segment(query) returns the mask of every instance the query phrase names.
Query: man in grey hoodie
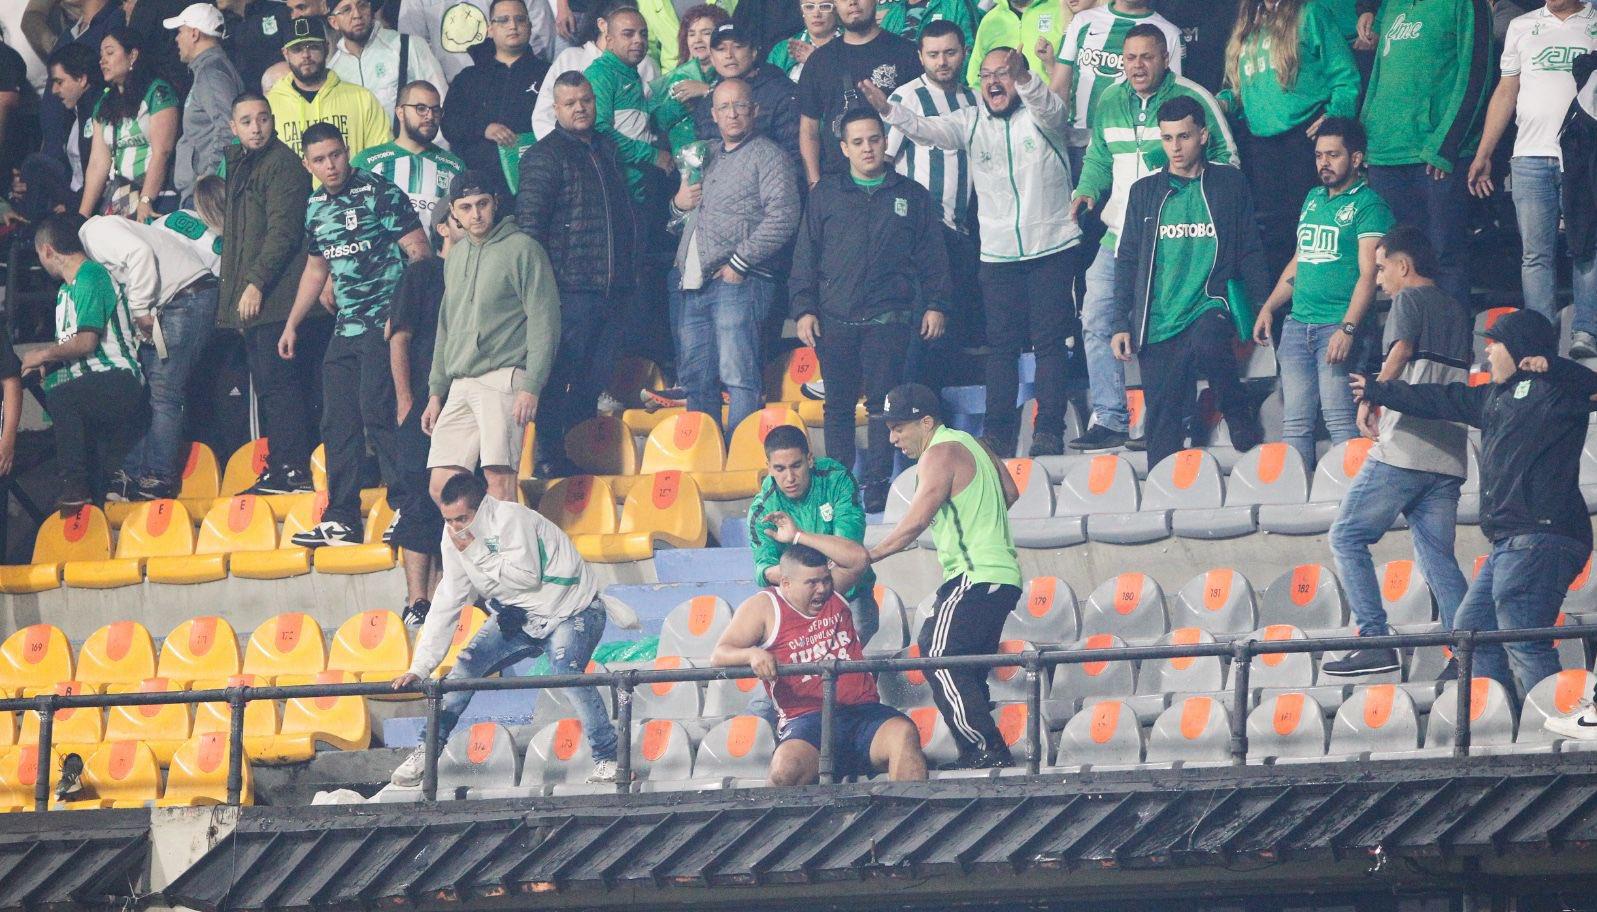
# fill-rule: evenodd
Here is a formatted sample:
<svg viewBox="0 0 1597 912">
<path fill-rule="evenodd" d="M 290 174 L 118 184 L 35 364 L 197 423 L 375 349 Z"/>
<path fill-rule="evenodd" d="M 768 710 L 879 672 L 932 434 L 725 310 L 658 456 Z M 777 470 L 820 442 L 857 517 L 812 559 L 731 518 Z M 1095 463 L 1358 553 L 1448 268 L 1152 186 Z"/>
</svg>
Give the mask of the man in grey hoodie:
<svg viewBox="0 0 1597 912">
<path fill-rule="evenodd" d="M 560 331 L 560 302 L 553 270 L 543 246 L 519 230 L 513 217 L 502 217 L 490 177 L 472 169 L 455 176 L 449 195 L 451 214 L 464 235 L 445 258 L 445 291 L 439 315 L 427 407 L 422 416 L 422 429 L 432 437 L 428 461 L 431 491 L 436 501 L 449 478 L 482 466 L 490 494 L 499 501 L 517 502 L 516 479 L 525 429 L 537 412 L 538 398 L 549 375 Z"/>
</svg>

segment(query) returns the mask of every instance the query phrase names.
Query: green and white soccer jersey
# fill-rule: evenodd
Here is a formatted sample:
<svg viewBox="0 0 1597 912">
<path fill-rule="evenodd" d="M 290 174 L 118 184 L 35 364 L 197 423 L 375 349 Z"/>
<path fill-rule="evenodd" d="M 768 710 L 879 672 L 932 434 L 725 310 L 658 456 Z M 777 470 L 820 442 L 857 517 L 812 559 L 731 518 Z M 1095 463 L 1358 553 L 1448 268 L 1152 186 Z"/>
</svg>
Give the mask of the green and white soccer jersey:
<svg viewBox="0 0 1597 912">
<path fill-rule="evenodd" d="M 1394 219 L 1386 202 L 1360 179 L 1345 191 L 1333 197 L 1325 187 L 1317 187 L 1308 194 L 1300 214 L 1297 232 L 1297 270 L 1293 293 L 1292 316 L 1298 322 L 1308 324 L 1342 323 L 1359 276 L 1358 251 L 1360 238 L 1381 238 L 1392 226 Z"/>
<path fill-rule="evenodd" d="M 968 214 L 973 197 L 973 179 L 967 150 L 949 151 L 909 141 L 899 129 L 889 129 L 887 151 L 898 173 L 921 184 L 940 201 L 945 225 L 956 229 L 969 224 Z M 950 91 L 938 88 L 923 75 L 895 90 L 890 99 L 925 117 L 933 117 L 976 105 L 975 94 L 962 84 Z"/>
<path fill-rule="evenodd" d="M 432 145 L 414 153 L 395 143 L 389 143 L 363 150 L 351 161 L 354 167 L 366 170 L 391 182 L 406 193 L 422 225 L 430 231 L 434 212 L 447 199 L 448 189 L 454 177 L 465 170 L 464 162 L 451 153 Z"/>
<path fill-rule="evenodd" d="M 55 314 L 56 341 L 63 344 L 79 332 L 93 330 L 100 336 L 96 348 L 84 357 L 66 363 L 50 372 L 44 379 L 44 388 L 48 390 L 92 373 L 125 370 L 139 377 L 132 320 L 123 290 L 102 265 L 91 260 L 85 260 L 71 281 L 63 283 L 58 291 Z"/>
<path fill-rule="evenodd" d="M 398 240 L 421 226 L 407 196 L 393 183 L 359 169 L 355 169 L 341 191 L 335 195 L 322 188 L 309 197 L 306 219 L 308 253 L 327 259 L 333 282 L 338 336 L 350 337 L 381 330 L 407 261 Z"/>
<path fill-rule="evenodd" d="M 112 176 L 136 183 L 142 182 L 149 163 L 150 153 L 150 122 L 153 115 L 178 105 L 178 98 L 172 87 L 163 80 L 155 79 L 149 85 L 135 117 L 112 123 L 99 122 L 97 118 L 100 105 L 96 105 L 96 120 L 102 131 L 102 136 L 112 153 Z M 100 104 L 104 103 L 103 95 Z"/>
<path fill-rule="evenodd" d="M 1157 26 L 1164 33 L 1170 49 L 1170 67 L 1177 75 L 1181 74 L 1182 47 L 1179 29 L 1158 13 L 1129 14 L 1116 11 L 1112 4 L 1086 9 L 1072 19 L 1061 42 L 1058 54 L 1060 61 L 1074 67 L 1071 107 L 1074 128 L 1085 130 L 1091 126 L 1090 117 L 1103 90 L 1123 77 L 1121 50 L 1127 33 L 1135 26 L 1146 23 Z M 1081 134 L 1079 144 L 1085 145 L 1088 136 Z"/>
<path fill-rule="evenodd" d="M 159 218 L 153 223 L 182 237 L 213 275 L 219 276 L 223 240 L 204 223 L 193 210 L 178 210 Z"/>
</svg>

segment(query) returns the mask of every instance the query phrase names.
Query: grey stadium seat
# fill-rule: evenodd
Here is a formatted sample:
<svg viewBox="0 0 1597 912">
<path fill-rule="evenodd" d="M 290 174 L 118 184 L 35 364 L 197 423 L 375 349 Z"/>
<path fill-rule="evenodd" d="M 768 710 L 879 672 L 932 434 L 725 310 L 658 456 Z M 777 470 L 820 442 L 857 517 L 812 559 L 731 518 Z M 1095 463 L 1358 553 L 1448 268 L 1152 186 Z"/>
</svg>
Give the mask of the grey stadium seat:
<svg viewBox="0 0 1597 912">
<path fill-rule="evenodd" d="M 1136 663 L 1131 661 L 1107 661 L 1057 665 L 1055 669 L 1046 705 L 1050 715 L 1050 727 L 1064 724 L 1078 709 L 1104 699 L 1129 699 L 1136 690 Z M 1077 648 L 1092 650 L 1127 646 L 1121 638 L 1106 633 L 1087 637 Z"/>
<path fill-rule="evenodd" d="M 1027 678 L 1024 667 L 1016 665 L 995 667 L 989 670 L 988 679 L 990 698 L 993 702 L 1022 701 L 1028 699 Z M 1006 639 L 1000 642 L 998 649 L 999 654 L 1016 655 L 1033 650 L 1033 644 L 1022 640 Z M 1049 690 L 1048 670 L 1044 668 L 1039 671 L 1042 676 L 1042 692 L 1045 696 Z"/>
<path fill-rule="evenodd" d="M 1549 731 L 1544 726 L 1547 719 L 1556 716 L 1566 716 L 1578 709 L 1582 701 L 1590 698 L 1597 683 L 1597 675 L 1583 669 L 1567 669 L 1545 679 L 1534 686 L 1526 697 L 1519 721 L 1516 743 L 1523 745 L 1552 744 L 1562 737 Z"/>
<path fill-rule="evenodd" d="M 693 767 L 696 781 L 733 779 L 747 782 L 762 782 L 767 779 L 770 761 L 776 745 L 774 732 L 765 720 L 754 716 L 744 715 L 725 720 L 714 727 L 705 735 L 698 749 Z"/>
<path fill-rule="evenodd" d="M 710 657 L 722 633 L 731 622 L 733 609 L 724 599 L 713 595 L 699 595 L 683 602 L 673 608 L 664 620 L 657 655 L 675 655 L 698 659 Z"/>
<path fill-rule="evenodd" d="M 1012 536 L 1017 547 L 1036 548 L 1059 548 L 1082 543 L 1085 539 L 1085 523 L 1080 516 L 1066 516 L 1055 518 L 1055 493 L 1047 473 L 1037 461 L 1028 458 L 1006 459 L 1005 464 L 1019 492 L 1019 498 L 1009 507 L 1008 514 Z"/>
<path fill-rule="evenodd" d="M 1592 572 L 1592 557 L 1588 556 L 1586 564 L 1570 585 L 1562 607 L 1564 612 L 1574 616 L 1583 624 L 1597 621 L 1593 616 L 1597 614 L 1597 580 Z"/>
<path fill-rule="evenodd" d="M 1224 764 L 1230 762 L 1230 715 L 1226 706 L 1218 700 L 1208 696 L 1197 695 L 1176 701 L 1157 718 L 1152 727 L 1147 748 L 1147 763 L 1180 762 L 1187 766 L 1196 765 Z"/>
<path fill-rule="evenodd" d="M 454 732 L 440 754 L 437 775 L 439 797 L 451 796 L 465 788 L 468 798 L 485 789 L 511 788 L 518 784 L 521 764 L 520 752 L 508 728 L 495 722 L 480 722 Z"/>
<path fill-rule="evenodd" d="M 1316 686 L 1316 659 L 1311 653 L 1267 653 L 1254 655 L 1250 668 L 1250 683 L 1258 700 L 1262 700 L 1276 694 L 1297 691 L 1307 693 L 1327 712 L 1334 712 L 1343 701 L 1347 685 L 1339 683 L 1328 683 Z M 1305 632 L 1291 625 L 1278 624 L 1268 626 L 1249 634 L 1249 638 L 1261 642 L 1300 640 L 1308 639 Z M 1335 682 L 1335 678 L 1326 678 L 1326 682 Z"/>
<path fill-rule="evenodd" d="M 1280 758 L 1301 759 L 1316 759 L 1325 755 L 1328 732 L 1324 708 L 1310 695 L 1298 691 L 1269 696 L 1250 712 L 1247 723 L 1249 762 L 1261 762 Z"/>
<path fill-rule="evenodd" d="M 883 703 L 902 710 L 933 705 L 932 690 L 924 670 L 882 672 L 877 675 L 877 685 L 880 698 Z M 919 645 L 912 643 L 904 652 L 906 658 L 921 658 Z"/>
<path fill-rule="evenodd" d="M 933 705 L 906 710 L 907 714 L 917 727 L 920 736 L 921 748 L 929 767 L 935 767 L 958 759 L 958 748 L 940 712 Z"/>
<path fill-rule="evenodd" d="M 670 720 L 654 719 L 633 725 L 631 742 L 633 751 L 632 765 L 633 773 L 638 779 L 648 781 L 683 781 L 692 779 L 694 751 L 688 733 L 681 724 Z"/>
<path fill-rule="evenodd" d="M 698 683 L 690 681 L 642 683 L 634 691 L 637 703 L 634 711 L 638 718 L 652 719 L 697 720 L 702 712 L 702 694 Z M 697 663 L 680 656 L 661 655 L 656 658 L 650 667 L 656 670 L 673 670 L 699 667 Z"/>
<path fill-rule="evenodd" d="M 1256 627 L 1256 613 L 1253 589 L 1246 577 L 1232 568 L 1217 568 L 1195 576 L 1181 587 L 1170 610 L 1171 627 L 1197 626 L 1217 635 L 1243 633 Z"/>
<path fill-rule="evenodd" d="M 1349 616 L 1345 595 L 1335 574 L 1325 565 L 1308 563 L 1297 565 L 1279 576 L 1266 588 L 1259 607 L 1259 624 L 1264 625 L 1287 624 L 1298 627 L 1313 636 L 1319 630 L 1335 636 L 1345 632 Z"/>
<path fill-rule="evenodd" d="M 592 771 L 593 760 L 580 718 L 566 718 L 545 726 L 534 734 L 526 751 L 520 783 L 524 787 L 549 787 L 560 785 L 584 783 Z"/>
<path fill-rule="evenodd" d="M 1127 572 L 1106 580 L 1094 590 L 1082 608 L 1082 635 L 1087 636 L 1103 633 L 1115 634 L 1130 643 L 1147 643 L 1158 639 L 1168 630 L 1163 591 L 1154 577 L 1141 573 Z"/>
<path fill-rule="evenodd" d="M 1218 465 L 1212 456 L 1199 449 L 1186 449 L 1170 455 L 1151 469 L 1142 489 L 1142 502 L 1137 512 L 1093 515 L 1088 518 L 1088 534 L 1091 539 L 1108 543 L 1133 544 L 1158 540 L 1170 536 L 1173 511 L 1179 509 L 1211 509 L 1223 506 L 1223 482 Z"/>
<path fill-rule="evenodd" d="M 1137 476 L 1131 463 L 1118 454 L 1102 454 L 1074 463 L 1066 473 L 1057 490 L 1055 516 L 1134 512 L 1140 506 L 1140 489 Z"/>
<path fill-rule="evenodd" d="M 1460 495 L 1457 510 L 1457 521 L 1462 524 L 1479 525 L 1480 503 L 1480 482 L 1478 448 L 1472 440 L 1468 445 L 1466 476 L 1460 490 Z"/>
<path fill-rule="evenodd" d="M 757 678 L 715 679 L 705 685 L 702 719 L 720 719 L 747 713 L 749 703 L 757 697 L 765 694 L 765 686 Z"/>
<path fill-rule="evenodd" d="M 1515 721 L 1508 693 L 1498 681 L 1489 678 L 1477 677 L 1471 682 L 1470 701 L 1471 748 L 1477 747 L 1512 745 L 1515 739 Z M 1450 681 L 1445 684 L 1430 711 L 1425 744 L 1428 749 L 1451 748 L 1455 740 L 1457 693 L 1457 681 Z"/>
<path fill-rule="evenodd" d="M 873 547 L 881 541 L 889 531 L 899 523 L 906 513 L 916 486 L 916 466 L 912 464 L 895 478 L 890 487 L 881 523 L 866 525 L 864 543 L 868 547 Z"/>
<path fill-rule="evenodd" d="M 1329 530 L 1339 511 L 1341 499 L 1364 464 L 1373 441 L 1360 437 L 1336 445 L 1318 463 L 1308 504 L 1262 505 L 1259 510 L 1259 529 L 1277 533 L 1312 535 L 1322 534 Z"/>
<path fill-rule="evenodd" d="M 1055 763 L 1061 767 L 1103 766 L 1108 765 L 1119 766 L 1134 765 L 1142 762 L 1145 745 L 1144 731 L 1134 712 L 1121 700 L 1104 700 L 1080 711 L 1070 718 L 1061 735 Z"/>
<path fill-rule="evenodd" d="M 1080 632 L 1080 623 L 1075 594 L 1067 582 L 1055 576 L 1040 576 L 1033 578 L 1026 583 L 1021 602 L 1005 621 L 1002 635 L 1004 639 L 1019 639 L 1042 645 L 1056 645 L 1076 641 Z"/>
<path fill-rule="evenodd" d="M 1373 751 L 1392 752 L 1417 750 L 1419 743 L 1420 732 L 1417 709 L 1409 695 L 1395 684 L 1376 684 L 1356 687 L 1338 711 L 1334 721 L 1328 753 L 1333 756 L 1354 756 Z"/>
<path fill-rule="evenodd" d="M 873 588 L 874 599 L 878 608 L 878 630 L 863 647 L 867 657 L 877 657 L 893 655 L 902 650 L 908 643 L 908 619 L 903 601 L 895 590 L 878 583 Z"/>
<path fill-rule="evenodd" d="M 1243 454 L 1225 482 L 1225 506 L 1217 509 L 1179 509 L 1172 515 L 1172 528 L 1177 536 L 1198 538 L 1219 539 L 1245 535 L 1256 531 L 1258 511 L 1261 505 L 1301 505 L 1308 500 L 1308 476 L 1300 455 L 1286 443 L 1275 442 L 1260 445 Z"/>
<path fill-rule="evenodd" d="M 1377 570 L 1383 607 L 1392 626 L 1412 626 L 1429 624 L 1436 620 L 1436 610 L 1432 593 L 1414 561 L 1409 559 L 1388 561 Z"/>
<path fill-rule="evenodd" d="M 1219 656 L 1203 656 L 1162 659 L 1146 659 L 1141 662 L 1136 694 L 1129 703 L 1140 720 L 1153 720 L 1174 700 L 1184 695 L 1220 692 L 1225 687 L 1226 667 Z M 1172 631 L 1160 639 L 1158 645 L 1190 645 L 1215 643 L 1215 638 L 1208 631 L 1195 627 L 1184 627 Z"/>
</svg>

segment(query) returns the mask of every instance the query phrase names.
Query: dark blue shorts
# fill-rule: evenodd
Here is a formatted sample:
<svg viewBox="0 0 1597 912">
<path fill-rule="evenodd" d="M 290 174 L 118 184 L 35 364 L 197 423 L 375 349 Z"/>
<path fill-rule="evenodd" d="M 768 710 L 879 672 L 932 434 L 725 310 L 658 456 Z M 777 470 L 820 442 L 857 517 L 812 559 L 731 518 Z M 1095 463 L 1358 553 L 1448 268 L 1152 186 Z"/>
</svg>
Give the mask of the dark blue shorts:
<svg viewBox="0 0 1597 912">
<path fill-rule="evenodd" d="M 909 719 L 903 713 L 879 702 L 837 706 L 834 715 L 834 776 L 869 776 L 877 772 L 871 762 L 870 755 L 871 744 L 879 728 L 886 722 L 896 718 Z M 794 718 L 785 723 L 779 732 L 778 743 L 796 739 L 807 742 L 819 750 L 821 746 L 821 712 L 817 711 Z"/>
</svg>

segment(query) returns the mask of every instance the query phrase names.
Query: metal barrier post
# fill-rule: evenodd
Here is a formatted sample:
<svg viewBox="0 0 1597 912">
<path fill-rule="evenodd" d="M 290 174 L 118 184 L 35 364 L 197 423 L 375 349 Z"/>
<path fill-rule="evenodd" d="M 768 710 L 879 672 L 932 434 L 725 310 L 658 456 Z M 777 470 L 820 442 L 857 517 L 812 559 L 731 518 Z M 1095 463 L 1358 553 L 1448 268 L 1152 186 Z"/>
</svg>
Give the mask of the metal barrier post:
<svg viewBox="0 0 1597 912">
<path fill-rule="evenodd" d="M 1042 669 L 1038 654 L 1035 650 L 1027 651 L 1025 668 L 1027 679 L 1027 740 L 1028 754 L 1027 767 L 1028 773 L 1034 775 L 1039 772 L 1046 746 L 1041 733 Z"/>
<path fill-rule="evenodd" d="M 1455 650 L 1457 665 L 1454 744 L 1452 753 L 1456 757 L 1466 757 L 1469 752 L 1471 736 L 1471 723 L 1470 714 L 1473 686 L 1474 630 L 1457 631 L 1457 643 Z"/>
<path fill-rule="evenodd" d="M 622 674 L 618 687 L 617 700 L 616 744 L 616 793 L 625 795 L 630 790 L 632 777 L 631 734 L 636 671 L 628 670 Z"/>
<path fill-rule="evenodd" d="M 230 716 L 228 742 L 227 803 L 232 806 L 240 805 L 242 798 L 242 790 L 244 755 L 243 739 L 245 726 L 245 716 L 247 704 L 244 687 L 230 688 L 229 699 Z"/>
<path fill-rule="evenodd" d="M 1252 651 L 1252 640 L 1241 639 L 1232 643 L 1231 669 L 1233 689 L 1230 750 L 1233 766 L 1245 765 L 1248 747 L 1247 726 L 1247 713 L 1250 700 L 1250 678 Z"/>
<path fill-rule="evenodd" d="M 53 756 L 53 719 L 55 696 L 52 692 L 40 695 L 37 699 L 39 718 L 39 729 L 37 747 L 35 791 L 34 789 L 35 811 L 42 813 L 48 811 L 50 796 L 50 774 Z"/>
<path fill-rule="evenodd" d="M 422 784 L 422 796 L 424 801 L 433 802 L 437 800 L 437 765 L 440 748 L 440 720 L 442 692 L 440 680 L 429 679 L 424 685 L 426 705 L 426 721 L 423 735 L 424 761 Z"/>
<path fill-rule="evenodd" d="M 837 675 L 835 668 L 837 659 L 822 671 L 822 694 L 819 775 L 819 782 L 823 784 L 833 784 L 836 780 L 833 764 L 836 689 Z"/>
</svg>

